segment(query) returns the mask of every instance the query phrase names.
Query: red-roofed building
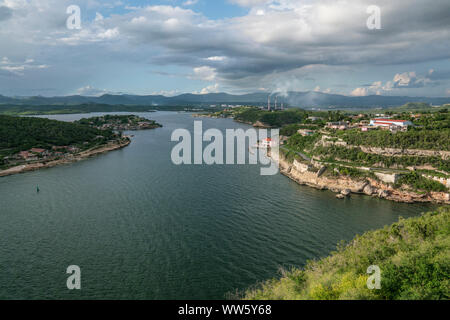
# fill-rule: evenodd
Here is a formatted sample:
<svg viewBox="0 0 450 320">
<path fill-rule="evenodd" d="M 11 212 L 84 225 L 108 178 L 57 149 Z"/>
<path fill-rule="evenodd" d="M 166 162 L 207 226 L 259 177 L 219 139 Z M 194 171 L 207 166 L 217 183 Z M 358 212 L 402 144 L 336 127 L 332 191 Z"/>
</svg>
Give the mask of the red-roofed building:
<svg viewBox="0 0 450 320">
<path fill-rule="evenodd" d="M 39 148 L 33 148 L 29 150 L 31 151 L 29 152 L 41 155 L 45 154 L 47 151 L 47 150 Z"/>
<path fill-rule="evenodd" d="M 403 120 L 397 120 L 380 118 L 379 119 L 375 119 L 371 120 L 370 125 L 376 127 L 388 127 L 388 128 L 392 126 L 403 127 L 413 126 L 413 124 L 411 121 Z"/>
</svg>

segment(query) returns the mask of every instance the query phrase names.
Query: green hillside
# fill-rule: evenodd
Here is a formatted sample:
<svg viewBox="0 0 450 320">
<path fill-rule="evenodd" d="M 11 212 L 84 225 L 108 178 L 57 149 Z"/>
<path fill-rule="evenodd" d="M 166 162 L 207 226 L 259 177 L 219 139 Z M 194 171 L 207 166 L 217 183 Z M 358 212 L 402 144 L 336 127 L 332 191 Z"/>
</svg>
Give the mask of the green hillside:
<svg viewBox="0 0 450 320">
<path fill-rule="evenodd" d="M 27 150 L 31 148 L 42 148 L 49 149 L 53 146 L 74 145 L 84 148 L 92 147 L 95 144 L 101 144 L 116 137 L 111 130 L 100 130 L 83 125 L 72 123 L 32 117 L 16 117 L 0 115 L 0 157 L 12 155 L 20 151 Z M 103 139 L 97 139 L 100 135 Z"/>
<path fill-rule="evenodd" d="M 243 298 L 249 299 L 293 300 L 302 299 L 314 300 L 361 299 L 387 299 L 391 300 L 402 299 L 450 299 L 450 207 L 446 206 L 436 211 L 427 213 L 420 217 L 400 220 L 392 225 L 380 230 L 368 232 L 356 238 L 346 245 L 341 244 L 336 251 L 326 258 L 316 261 L 309 262 L 303 270 L 295 269 L 284 272 L 282 278 L 270 280 L 253 289 L 248 290 Z M 367 285 L 367 268 L 372 265 L 378 265 L 381 270 L 381 290 L 368 290 Z"/>
</svg>

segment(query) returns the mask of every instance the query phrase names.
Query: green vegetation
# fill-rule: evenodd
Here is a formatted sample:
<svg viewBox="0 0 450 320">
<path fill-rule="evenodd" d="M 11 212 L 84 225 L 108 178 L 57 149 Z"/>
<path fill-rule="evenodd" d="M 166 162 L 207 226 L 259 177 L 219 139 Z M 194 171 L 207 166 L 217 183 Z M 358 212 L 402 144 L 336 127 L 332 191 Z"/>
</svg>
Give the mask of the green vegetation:
<svg viewBox="0 0 450 320">
<path fill-rule="evenodd" d="M 329 165 L 329 171 L 333 174 L 331 175 L 336 175 L 340 176 L 341 175 L 350 177 L 354 178 L 358 178 L 369 177 L 374 178 L 374 174 L 372 172 L 368 171 L 359 170 L 355 168 L 351 167 L 342 166 L 336 165 Z M 338 169 L 338 172 L 334 171 L 334 169 Z"/>
<path fill-rule="evenodd" d="M 433 191 L 438 192 L 446 192 L 447 188 L 442 184 L 436 181 L 424 178 L 423 176 L 416 172 L 411 172 L 407 174 L 402 176 L 397 183 L 398 188 L 399 187 L 404 184 L 412 187 L 417 190 Z"/>
<path fill-rule="evenodd" d="M 307 117 L 307 113 L 303 110 L 299 109 L 291 109 L 283 111 L 275 111 L 271 112 L 254 107 L 239 107 L 232 110 L 227 110 L 214 113 L 213 115 L 219 117 L 233 117 L 237 121 L 253 124 L 259 121 L 265 125 L 273 127 L 281 127 L 285 125 L 297 123 L 304 121 Z"/>
<path fill-rule="evenodd" d="M 402 188 L 405 184 L 411 189 L 417 192 L 448 192 L 448 188 L 443 184 L 439 182 L 423 176 L 422 174 L 435 177 L 448 178 L 450 171 L 450 161 L 441 158 L 437 156 L 389 156 L 363 152 L 361 148 L 357 147 L 350 147 L 339 145 L 339 143 L 346 143 L 338 138 L 342 135 L 332 136 L 324 141 L 332 144 L 322 144 L 320 140 L 323 138 L 323 134 L 317 133 L 310 136 L 303 136 L 299 133 L 295 133 L 290 137 L 282 148 L 286 160 L 291 162 L 295 159 L 300 161 L 304 161 L 297 153 L 302 153 L 323 163 L 328 169 L 325 174 L 336 176 L 347 176 L 355 178 L 370 178 L 380 180 L 373 172 L 389 170 L 403 175 L 395 188 Z M 419 170 L 410 172 L 408 168 L 428 166 L 436 169 L 434 170 Z M 364 170 L 361 168 L 372 168 L 373 171 Z M 360 132 L 358 133 L 363 135 L 366 133 Z"/>
<path fill-rule="evenodd" d="M 291 124 L 300 122 L 304 120 L 307 116 L 304 110 L 297 109 L 289 109 L 291 110 L 271 112 L 263 111 L 262 112 L 260 119 L 261 122 L 269 125 L 275 127 L 280 127 L 287 124 Z"/>
<path fill-rule="evenodd" d="M 292 136 L 289 139 L 286 145 L 289 148 L 295 151 L 300 152 L 309 153 L 313 148 L 315 144 L 319 139 L 321 136 L 320 134 L 316 134 L 309 136 L 303 136 L 297 133 Z"/>
<path fill-rule="evenodd" d="M 73 145 L 85 149 L 105 142 L 117 136 L 110 130 L 100 130 L 83 125 L 46 119 L 29 117 L 16 117 L 0 115 L 0 162 L 3 157 L 12 155 L 31 148 L 40 148 L 49 149 L 53 146 L 64 146 Z"/>
<path fill-rule="evenodd" d="M 41 115 L 64 114 L 75 114 L 99 112 L 145 112 L 161 110 L 162 111 L 199 111 L 196 109 L 191 107 L 181 106 L 162 106 L 144 105 L 140 106 L 134 105 L 113 105 L 105 104 L 85 103 L 87 104 L 71 105 L 38 105 L 40 106 L 32 105 L 0 105 L 0 115 Z M 206 111 L 217 111 L 216 108 L 202 108 Z"/>
<path fill-rule="evenodd" d="M 302 300 L 336 300 L 340 299 L 353 300 L 380 299 L 396 300 L 403 299 L 422 300 L 441 299 L 446 300 L 450 298 L 450 207 L 446 206 L 417 218 L 401 219 L 392 225 L 379 230 L 368 232 L 361 236 L 356 236 L 349 244 L 341 243 L 336 250 L 329 257 L 316 261 L 311 261 L 302 269 L 293 269 L 284 273 L 281 279 L 273 279 L 245 292 L 243 299 Z M 367 268 L 372 265 L 378 265 L 381 270 L 381 290 L 368 290 L 367 285 L 368 276 Z"/>
<path fill-rule="evenodd" d="M 383 172 L 387 171 L 405 175 L 396 187 L 404 185 L 417 192 L 428 192 L 432 191 L 449 192 L 444 182 L 434 181 L 431 177 L 449 178 L 450 170 L 450 163 L 444 154 L 430 154 L 424 153 L 414 156 L 399 152 L 394 156 L 382 151 L 383 148 L 408 149 L 440 151 L 450 151 L 450 114 L 446 108 L 430 111 L 414 114 L 410 112 L 396 113 L 390 113 L 382 116 L 389 116 L 394 119 L 408 120 L 414 123 L 416 127 L 410 127 L 407 131 L 394 133 L 388 130 L 376 130 L 364 132 L 358 128 L 368 123 L 376 115 L 366 114 L 348 114 L 337 111 L 330 111 L 326 113 L 307 113 L 304 121 L 286 125 L 281 128 L 280 134 L 289 137 L 283 146 L 289 151 L 284 153 L 288 161 L 298 158 L 298 153 L 302 153 L 330 168 L 325 173 L 336 176 L 343 175 L 357 178 L 370 177 L 379 180 L 371 171 L 367 172 L 365 168 L 372 168 L 375 172 L 379 171 Z M 320 126 L 327 121 L 335 121 L 337 120 L 347 122 L 352 129 L 344 130 L 335 130 Z M 296 131 L 300 129 L 312 129 L 315 133 L 309 136 L 303 136 Z M 381 148 L 370 153 L 363 151 L 363 146 Z M 311 116 L 318 117 L 315 119 L 307 118 Z M 406 174 L 415 169 L 415 173 Z"/>
<path fill-rule="evenodd" d="M 141 117 L 134 115 L 104 115 L 104 116 L 88 118 L 84 118 L 75 122 L 83 125 L 92 126 L 98 128 L 106 128 L 116 130 L 128 130 L 151 129 L 162 127 L 162 126 L 154 121 Z"/>
<path fill-rule="evenodd" d="M 315 124 L 289 124 L 291 125 L 286 125 L 280 128 L 280 135 L 287 136 L 291 136 L 295 134 L 296 134 L 299 129 L 303 129 L 316 130 L 320 128 L 319 125 Z"/>
<path fill-rule="evenodd" d="M 428 130 L 426 129 L 412 129 L 405 132 L 399 132 L 394 134 L 388 131 L 378 130 L 366 132 L 362 132 L 356 129 L 338 132 L 337 135 L 343 140 L 352 145 L 390 148 L 411 149 L 440 150 L 450 151 L 450 127 L 445 128 L 435 129 Z"/>
<path fill-rule="evenodd" d="M 312 155 L 319 156 L 325 161 L 332 162 L 337 159 L 355 164 L 356 165 L 374 167 L 372 166 L 388 168 L 395 166 L 403 168 L 413 166 L 417 166 L 430 165 L 440 170 L 450 172 L 450 165 L 449 161 L 436 157 L 403 156 L 398 156 L 394 157 L 368 153 L 363 152 L 360 148 L 348 148 L 334 145 L 329 147 L 317 146 L 310 152 Z M 431 175 L 441 176 L 441 174 L 430 172 Z"/>
<path fill-rule="evenodd" d="M 257 108 L 246 107 L 235 109 L 234 109 L 232 113 L 229 113 L 234 116 L 235 120 L 244 122 L 253 123 L 260 120 L 262 113 L 262 111 Z"/>
<path fill-rule="evenodd" d="M 405 111 L 418 111 L 422 110 L 422 111 L 431 109 L 431 105 L 427 103 L 419 102 L 410 102 L 406 104 L 397 108 L 396 111 L 400 111 L 398 110 Z"/>
</svg>

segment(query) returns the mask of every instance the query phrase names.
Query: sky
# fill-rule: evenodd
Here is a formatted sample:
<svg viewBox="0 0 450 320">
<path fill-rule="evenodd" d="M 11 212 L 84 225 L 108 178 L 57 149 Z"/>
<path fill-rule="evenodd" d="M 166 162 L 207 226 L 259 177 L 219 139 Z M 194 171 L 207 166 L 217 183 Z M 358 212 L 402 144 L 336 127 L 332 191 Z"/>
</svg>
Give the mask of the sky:
<svg viewBox="0 0 450 320">
<path fill-rule="evenodd" d="M 145 1 L 141 0 L 0 0 L 0 94 L 8 96 L 60 96 L 77 94 L 95 96 L 107 93 L 116 94 L 160 94 L 171 96 L 183 93 L 202 94 L 216 92 L 239 94 L 258 92 L 315 91 L 352 96 L 383 95 L 450 97 L 450 0 L 174 0 Z M 68 28 L 73 25 L 72 12 L 66 10 L 71 6 L 78 6 L 80 10 L 80 29 Z M 379 9 L 379 15 L 374 11 L 373 6 Z"/>
</svg>

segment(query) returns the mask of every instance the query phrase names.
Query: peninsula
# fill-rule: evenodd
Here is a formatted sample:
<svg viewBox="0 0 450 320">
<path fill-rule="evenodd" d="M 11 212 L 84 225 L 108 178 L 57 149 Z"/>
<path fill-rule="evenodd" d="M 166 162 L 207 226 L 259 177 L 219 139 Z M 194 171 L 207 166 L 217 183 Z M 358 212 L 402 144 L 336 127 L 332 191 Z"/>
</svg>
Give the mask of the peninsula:
<svg viewBox="0 0 450 320">
<path fill-rule="evenodd" d="M 123 148 L 131 143 L 130 138 L 122 134 L 122 130 L 129 130 L 152 129 L 162 127 L 154 121 L 132 115 L 122 116 L 106 116 L 80 120 L 73 123 L 32 117 L 17 117 L 0 115 L 0 177 L 54 166 L 79 161 L 103 153 Z"/>
<path fill-rule="evenodd" d="M 159 128 L 163 126 L 150 119 L 148 119 L 134 115 L 105 115 L 100 117 L 84 118 L 74 123 L 76 123 L 93 127 L 100 130 L 104 130 L 106 129 L 118 131 L 145 130 Z"/>
</svg>

